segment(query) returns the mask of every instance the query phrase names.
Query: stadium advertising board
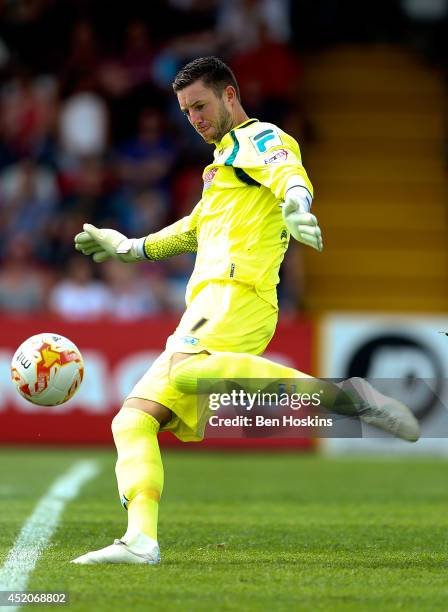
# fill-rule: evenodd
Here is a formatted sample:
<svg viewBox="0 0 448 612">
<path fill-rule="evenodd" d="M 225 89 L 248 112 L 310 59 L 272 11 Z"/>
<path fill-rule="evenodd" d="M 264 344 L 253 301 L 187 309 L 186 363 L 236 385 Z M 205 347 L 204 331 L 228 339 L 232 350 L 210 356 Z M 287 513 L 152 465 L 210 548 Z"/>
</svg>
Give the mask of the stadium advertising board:
<svg viewBox="0 0 448 612">
<path fill-rule="evenodd" d="M 77 324 L 54 319 L 0 319 L 0 443 L 112 444 L 110 425 L 111 420 L 129 391 L 163 349 L 167 338 L 174 330 L 177 319 L 164 317 L 149 319 L 136 323 L 115 323 L 105 322 Z M 85 377 L 80 389 L 74 397 L 65 404 L 53 408 L 35 405 L 22 398 L 11 383 L 10 364 L 13 353 L 23 340 L 32 335 L 48 330 L 70 338 L 81 350 L 85 363 Z M 308 320 L 280 323 L 266 355 L 283 363 L 307 372 L 311 371 L 312 357 L 312 325 Z M 309 448 L 314 447 L 310 439 L 277 440 L 273 437 L 248 440 L 205 440 L 204 446 L 265 447 L 289 446 Z M 170 434 L 162 434 L 164 444 L 177 444 L 176 439 Z"/>
<path fill-rule="evenodd" d="M 327 316 L 321 323 L 319 338 L 319 375 L 329 378 L 359 376 L 366 378 L 382 392 L 399 399 L 411 408 L 421 425 L 421 438 L 415 445 L 404 442 L 365 425 L 363 438 L 325 439 L 322 446 L 330 452 L 425 452 L 448 453 L 448 338 L 443 332 L 448 331 L 448 317 L 381 315 L 343 315 Z"/>
</svg>

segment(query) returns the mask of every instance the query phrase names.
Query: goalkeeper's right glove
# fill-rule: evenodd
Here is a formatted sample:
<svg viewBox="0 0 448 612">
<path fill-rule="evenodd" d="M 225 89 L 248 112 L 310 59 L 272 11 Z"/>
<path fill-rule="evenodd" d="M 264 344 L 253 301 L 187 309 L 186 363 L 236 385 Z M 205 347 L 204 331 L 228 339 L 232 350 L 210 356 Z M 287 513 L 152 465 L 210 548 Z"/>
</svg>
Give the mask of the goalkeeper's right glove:
<svg viewBox="0 0 448 612">
<path fill-rule="evenodd" d="M 114 258 L 126 263 L 138 261 L 145 259 L 144 246 L 145 238 L 135 238 L 129 239 L 124 235 L 117 231 L 112 229 L 100 229 L 90 224 L 83 224 L 83 231 L 75 236 L 75 249 L 82 252 L 85 255 L 93 255 L 93 260 L 98 263 Z"/>
</svg>

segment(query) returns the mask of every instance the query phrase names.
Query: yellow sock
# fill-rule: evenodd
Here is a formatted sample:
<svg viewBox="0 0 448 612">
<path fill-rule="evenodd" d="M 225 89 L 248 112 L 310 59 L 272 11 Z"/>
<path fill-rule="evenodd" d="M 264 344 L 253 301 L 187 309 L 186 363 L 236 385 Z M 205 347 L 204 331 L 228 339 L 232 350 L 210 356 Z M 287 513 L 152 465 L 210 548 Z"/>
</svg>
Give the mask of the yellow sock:
<svg viewBox="0 0 448 612">
<path fill-rule="evenodd" d="M 303 390 L 310 394 L 324 390 L 322 407 L 344 415 L 350 415 L 357 414 L 359 399 L 355 394 L 348 394 L 339 386 L 333 383 L 309 376 L 293 368 L 282 365 L 262 357 L 245 353 L 221 352 L 212 354 L 198 353 L 179 362 L 171 368 L 170 377 L 170 382 L 180 391 L 187 394 L 198 394 L 198 384 L 201 379 L 244 381 L 244 387 L 247 392 L 256 392 L 263 387 L 263 381 L 268 387 L 274 380 L 276 384 L 285 383 L 287 390 L 291 391 L 287 383 L 292 379 L 304 381 Z M 302 390 L 298 387 L 296 391 Z"/>
<path fill-rule="evenodd" d="M 159 502 L 163 487 L 164 474 L 157 436 L 160 424 L 154 417 L 140 410 L 132 408 L 123 408 L 114 418 L 112 424 L 112 430 L 118 456 L 116 466 L 116 473 L 119 491 L 123 505 L 128 511 L 128 528 L 126 535 L 130 537 L 141 533 L 157 541 L 157 527 Z"/>
</svg>

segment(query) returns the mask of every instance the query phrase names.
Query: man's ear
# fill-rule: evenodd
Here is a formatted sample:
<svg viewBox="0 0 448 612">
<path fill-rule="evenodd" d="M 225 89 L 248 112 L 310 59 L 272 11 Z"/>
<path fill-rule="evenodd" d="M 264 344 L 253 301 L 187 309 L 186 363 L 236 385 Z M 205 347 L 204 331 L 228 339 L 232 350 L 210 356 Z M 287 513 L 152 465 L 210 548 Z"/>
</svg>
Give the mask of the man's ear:
<svg viewBox="0 0 448 612">
<path fill-rule="evenodd" d="M 228 85 L 224 90 L 223 95 L 224 93 L 224 99 L 229 102 L 232 102 L 236 100 L 237 96 L 235 88 L 231 85 Z"/>
</svg>

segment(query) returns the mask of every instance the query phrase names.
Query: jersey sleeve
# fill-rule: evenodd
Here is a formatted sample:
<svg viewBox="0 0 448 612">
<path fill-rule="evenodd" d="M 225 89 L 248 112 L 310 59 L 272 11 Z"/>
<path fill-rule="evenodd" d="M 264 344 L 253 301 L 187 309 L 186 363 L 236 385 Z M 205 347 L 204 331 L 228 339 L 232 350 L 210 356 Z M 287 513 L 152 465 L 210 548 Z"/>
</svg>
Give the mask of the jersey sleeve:
<svg viewBox="0 0 448 612">
<path fill-rule="evenodd" d="M 251 130 L 234 130 L 233 137 L 235 145 L 238 149 L 231 164 L 244 181 L 244 174 L 254 181 L 270 189 L 279 200 L 284 200 L 286 189 L 296 185 L 305 187 L 313 197 L 313 186 L 302 163 L 300 149 L 296 140 L 272 124 L 257 124 L 255 131 L 251 125 Z"/>
<path fill-rule="evenodd" d="M 197 252 L 198 245 L 197 238 L 197 226 L 201 208 L 202 200 L 195 206 L 190 215 L 183 218 L 155 233 L 148 235 L 144 242 L 144 248 L 146 257 L 151 260 L 159 260 L 185 253 L 192 253 Z"/>
</svg>

